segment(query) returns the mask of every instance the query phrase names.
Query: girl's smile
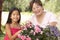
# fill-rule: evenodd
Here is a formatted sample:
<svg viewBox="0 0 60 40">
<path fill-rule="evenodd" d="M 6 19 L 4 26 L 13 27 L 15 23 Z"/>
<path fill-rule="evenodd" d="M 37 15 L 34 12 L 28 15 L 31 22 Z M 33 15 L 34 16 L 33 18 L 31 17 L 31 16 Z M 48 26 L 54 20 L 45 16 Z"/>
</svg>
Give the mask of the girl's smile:
<svg viewBox="0 0 60 40">
<path fill-rule="evenodd" d="M 18 11 L 16 10 L 12 12 L 11 17 L 11 18 L 13 22 L 17 22 L 18 21 L 20 17 Z"/>
</svg>

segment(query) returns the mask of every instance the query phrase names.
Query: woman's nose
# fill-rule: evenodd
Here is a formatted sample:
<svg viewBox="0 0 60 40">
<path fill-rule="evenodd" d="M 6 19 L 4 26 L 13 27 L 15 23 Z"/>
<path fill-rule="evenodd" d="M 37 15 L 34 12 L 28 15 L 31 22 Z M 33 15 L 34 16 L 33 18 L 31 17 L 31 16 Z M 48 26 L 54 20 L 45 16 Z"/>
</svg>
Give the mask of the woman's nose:
<svg viewBox="0 0 60 40">
<path fill-rule="evenodd" d="M 38 8 L 34 9 L 34 11 L 39 11 L 36 9 Z"/>
</svg>

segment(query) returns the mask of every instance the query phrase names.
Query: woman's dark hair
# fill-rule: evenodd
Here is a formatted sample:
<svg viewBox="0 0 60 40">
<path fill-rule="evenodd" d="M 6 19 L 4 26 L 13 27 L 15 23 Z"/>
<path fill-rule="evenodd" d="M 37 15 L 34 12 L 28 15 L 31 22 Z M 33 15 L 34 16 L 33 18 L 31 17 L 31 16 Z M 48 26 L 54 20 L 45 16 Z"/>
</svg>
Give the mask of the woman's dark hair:
<svg viewBox="0 0 60 40">
<path fill-rule="evenodd" d="M 14 7 L 10 9 L 7 22 L 6 21 L 6 25 L 8 22 L 8 24 L 12 23 L 12 22 L 11 18 L 10 18 L 13 11 L 17 10 L 19 14 L 20 18 L 19 17 L 18 24 L 20 22 L 21 18 L 21 14 L 20 13 L 21 11 L 19 10 L 22 10 L 15 7 Z"/>
<path fill-rule="evenodd" d="M 32 9 L 33 4 L 36 3 L 41 6 L 43 7 L 41 0 L 32 0 L 30 3 L 30 8 Z"/>
</svg>

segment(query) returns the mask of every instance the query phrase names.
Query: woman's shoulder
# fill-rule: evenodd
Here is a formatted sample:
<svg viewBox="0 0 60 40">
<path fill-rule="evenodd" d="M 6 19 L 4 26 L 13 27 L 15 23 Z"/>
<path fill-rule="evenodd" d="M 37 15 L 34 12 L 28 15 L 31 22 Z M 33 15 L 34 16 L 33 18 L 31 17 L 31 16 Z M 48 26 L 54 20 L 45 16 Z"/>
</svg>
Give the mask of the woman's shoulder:
<svg viewBox="0 0 60 40">
<path fill-rule="evenodd" d="M 52 12 L 48 11 L 44 11 L 46 12 L 46 17 L 56 17 L 56 15 Z"/>
<path fill-rule="evenodd" d="M 52 12 L 46 12 L 46 16 L 49 20 L 49 22 L 57 22 L 57 20 L 56 15 Z"/>
<path fill-rule="evenodd" d="M 45 9 L 46 15 L 54 15 L 54 13 L 46 10 Z"/>
<path fill-rule="evenodd" d="M 53 12 L 47 11 L 45 11 L 47 15 L 53 15 Z"/>
</svg>

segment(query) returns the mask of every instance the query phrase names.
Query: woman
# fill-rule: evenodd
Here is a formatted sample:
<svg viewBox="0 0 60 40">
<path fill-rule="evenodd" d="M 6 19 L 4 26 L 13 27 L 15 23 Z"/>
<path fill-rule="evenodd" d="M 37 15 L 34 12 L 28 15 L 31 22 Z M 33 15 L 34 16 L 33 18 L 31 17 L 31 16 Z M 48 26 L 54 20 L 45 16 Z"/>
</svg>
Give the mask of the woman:
<svg viewBox="0 0 60 40">
<path fill-rule="evenodd" d="M 31 15 L 33 16 L 29 19 L 34 25 L 38 25 L 43 28 L 46 28 L 47 25 L 54 26 L 56 26 L 57 22 L 57 21 L 54 15 L 53 14 L 53 13 L 45 11 L 44 10 L 43 6 L 40 0 L 32 0 L 30 3 L 30 8 L 31 8 L 34 15 Z"/>
</svg>

